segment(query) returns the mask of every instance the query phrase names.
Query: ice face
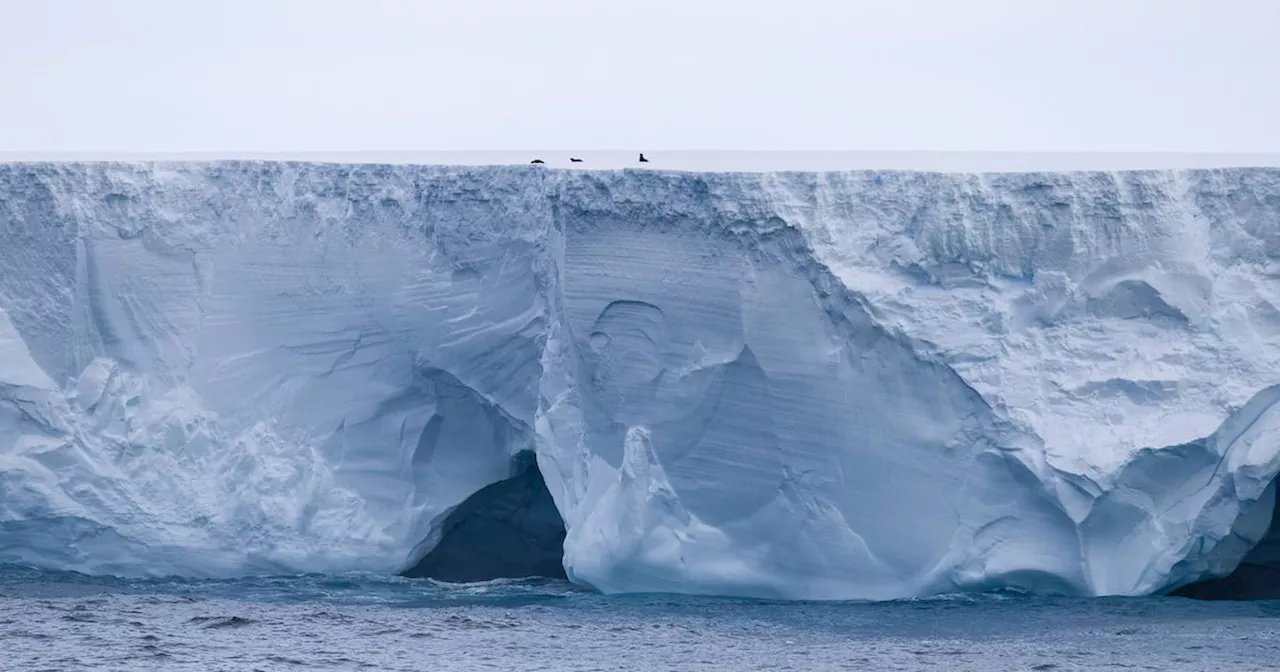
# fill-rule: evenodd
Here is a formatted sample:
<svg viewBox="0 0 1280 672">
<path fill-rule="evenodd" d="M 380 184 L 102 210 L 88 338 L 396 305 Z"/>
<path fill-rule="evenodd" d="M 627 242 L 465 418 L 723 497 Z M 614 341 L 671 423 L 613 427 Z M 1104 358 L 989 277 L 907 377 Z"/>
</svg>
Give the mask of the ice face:
<svg viewBox="0 0 1280 672">
<path fill-rule="evenodd" d="M 1266 494 L 1237 520 L 1233 536 L 1219 544 L 1217 553 L 1231 560 L 1235 567 L 1225 577 L 1221 570 L 1210 573 L 1210 578 L 1181 586 L 1174 591 L 1175 595 L 1207 599 L 1259 599 L 1280 600 L 1280 516 L 1276 516 L 1274 511 L 1280 491 L 1277 482 L 1273 481 Z M 1242 554 L 1242 548 L 1251 549 L 1243 553 L 1243 558 L 1236 563 L 1234 559 Z M 1270 512 L 1271 518 L 1269 527 L 1266 518 Z"/>
<path fill-rule="evenodd" d="M 1155 593 L 1230 573 L 1267 534 L 1280 464 L 1280 234 L 1280 171 L 1265 169 L 1108 173 L 950 175 L 894 172 L 718 174 L 238 162 L 234 163 L 0 165 L 0 561 L 128 575 L 411 569 L 441 545 L 450 516 L 485 488 L 521 476 L 512 459 L 530 451 L 564 525 L 563 567 L 570 579 L 606 592 L 665 591 L 795 598 L 888 598 L 1001 587 L 1090 595 Z"/>
</svg>

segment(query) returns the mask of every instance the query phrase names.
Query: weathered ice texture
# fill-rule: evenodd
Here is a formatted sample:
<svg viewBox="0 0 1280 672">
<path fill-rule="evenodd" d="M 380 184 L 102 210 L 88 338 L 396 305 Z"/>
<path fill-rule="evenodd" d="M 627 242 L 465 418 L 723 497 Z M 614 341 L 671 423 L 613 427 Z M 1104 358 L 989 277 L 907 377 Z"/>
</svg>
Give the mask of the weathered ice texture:
<svg viewBox="0 0 1280 672">
<path fill-rule="evenodd" d="M 1251 600 L 1259 599 L 1280 600 L 1280 517 L 1273 514 L 1270 526 L 1263 539 L 1246 554 L 1239 564 L 1228 576 L 1209 579 L 1184 586 L 1175 591 L 1174 595 L 1206 599 Z M 1280 496 L 1280 490 L 1273 481 L 1272 489 L 1275 493 L 1269 503 L 1273 506 L 1280 503 L 1276 498 Z M 1263 504 L 1269 502 L 1264 495 Z"/>
<path fill-rule="evenodd" d="M 1275 504 L 1269 489 L 1280 466 L 1280 175 L 1269 169 L 1041 174 L 568 172 L 526 167 L 478 168 L 238 162 L 233 163 L 0 165 L 0 560 L 97 573 L 218 576 L 281 571 L 409 570 L 449 537 L 442 528 L 473 494 L 510 477 L 512 456 L 531 451 L 564 525 L 563 567 L 569 579 L 607 592 L 666 591 L 790 598 L 889 598 L 1004 587 L 1087 595 L 1158 593 L 1229 574 L 1266 534 Z"/>
</svg>

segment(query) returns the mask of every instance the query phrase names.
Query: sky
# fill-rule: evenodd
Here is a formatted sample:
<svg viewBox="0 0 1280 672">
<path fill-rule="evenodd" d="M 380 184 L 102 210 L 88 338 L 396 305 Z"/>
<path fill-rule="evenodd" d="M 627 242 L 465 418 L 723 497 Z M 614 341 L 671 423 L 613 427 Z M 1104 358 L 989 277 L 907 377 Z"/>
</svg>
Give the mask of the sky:
<svg viewBox="0 0 1280 672">
<path fill-rule="evenodd" d="M 606 0 L 0 0 L 0 152 L 330 151 L 572 149 L 1280 152 L 1280 0 L 649 0 L 629 2 Z"/>
</svg>

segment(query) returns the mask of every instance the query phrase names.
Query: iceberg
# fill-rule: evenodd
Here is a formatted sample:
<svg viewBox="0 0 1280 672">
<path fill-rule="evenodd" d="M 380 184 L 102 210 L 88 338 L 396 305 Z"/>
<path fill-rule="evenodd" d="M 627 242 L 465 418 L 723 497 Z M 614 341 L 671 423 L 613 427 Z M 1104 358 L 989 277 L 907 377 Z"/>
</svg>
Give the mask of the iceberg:
<svg viewBox="0 0 1280 672">
<path fill-rule="evenodd" d="M 0 164 L 0 562 L 123 576 L 202 576 L 365 570 L 465 580 L 530 573 L 557 575 L 607 593 L 668 592 L 794 599 L 893 599 L 956 591 L 1007 589 L 1082 595 L 1220 592 L 1237 570 L 1280 567 L 1280 525 L 1273 525 L 1280 454 L 1280 170 L 1261 168 L 1111 172 L 945 174 L 895 171 L 732 173 L 231 161 L 208 162 Z"/>
</svg>

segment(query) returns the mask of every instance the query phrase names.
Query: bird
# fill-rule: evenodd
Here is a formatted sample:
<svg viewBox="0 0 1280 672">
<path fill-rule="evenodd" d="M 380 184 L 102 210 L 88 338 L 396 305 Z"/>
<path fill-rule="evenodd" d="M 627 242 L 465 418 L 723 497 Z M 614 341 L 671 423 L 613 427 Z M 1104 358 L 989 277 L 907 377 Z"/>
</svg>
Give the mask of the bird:
<svg viewBox="0 0 1280 672">
<path fill-rule="evenodd" d="M 582 158 L 570 157 L 570 162 L 573 163 L 583 162 Z"/>
<path fill-rule="evenodd" d="M 543 160 L 539 159 L 535 159 L 530 162 L 532 164 L 542 164 L 546 163 Z"/>
<path fill-rule="evenodd" d="M 645 154 L 641 153 L 639 155 L 639 162 L 644 163 L 650 161 L 643 155 Z"/>
</svg>

